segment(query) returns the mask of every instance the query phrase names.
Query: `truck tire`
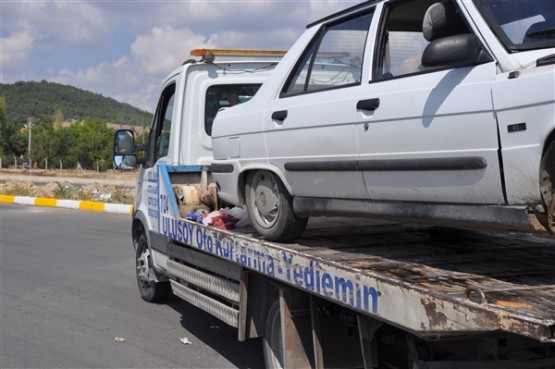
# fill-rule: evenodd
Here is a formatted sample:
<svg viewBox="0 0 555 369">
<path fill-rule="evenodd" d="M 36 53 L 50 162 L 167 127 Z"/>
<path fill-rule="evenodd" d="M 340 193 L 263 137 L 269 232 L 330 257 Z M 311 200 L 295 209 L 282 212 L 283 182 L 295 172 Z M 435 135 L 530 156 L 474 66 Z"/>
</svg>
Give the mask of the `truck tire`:
<svg viewBox="0 0 555 369">
<path fill-rule="evenodd" d="M 274 173 L 267 171 L 256 171 L 248 174 L 246 182 L 245 193 L 246 204 L 250 220 L 256 231 L 267 240 L 278 242 L 286 242 L 291 241 L 299 237 L 304 231 L 306 227 L 308 219 L 299 217 L 294 214 L 292 206 L 292 199 L 285 187 Z"/>
<path fill-rule="evenodd" d="M 540 164 L 540 189 L 543 205 L 545 209 L 547 217 L 547 224 L 546 226 L 551 233 L 555 233 L 555 158 L 555 142 L 552 142 L 545 151 Z"/>
<path fill-rule="evenodd" d="M 279 300 L 276 300 L 271 306 L 268 312 L 265 327 L 265 331 L 263 339 L 263 348 L 265 365 L 266 369 L 279 369 L 283 368 L 282 345 L 281 328 L 280 309 Z"/>
<path fill-rule="evenodd" d="M 144 234 L 141 234 L 138 239 L 138 244 L 136 252 L 136 268 L 137 282 L 142 299 L 148 302 L 160 302 L 167 298 L 171 290 L 171 287 L 168 281 L 158 282 L 150 278 L 150 274 L 154 272 L 152 269 L 152 262 L 148 245 L 148 243 Z"/>
</svg>

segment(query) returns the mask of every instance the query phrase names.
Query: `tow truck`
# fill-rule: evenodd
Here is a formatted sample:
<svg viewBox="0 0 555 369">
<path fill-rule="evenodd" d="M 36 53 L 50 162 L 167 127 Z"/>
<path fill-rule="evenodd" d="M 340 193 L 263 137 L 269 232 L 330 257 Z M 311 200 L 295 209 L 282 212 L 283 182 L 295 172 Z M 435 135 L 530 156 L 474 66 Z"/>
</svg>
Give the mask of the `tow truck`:
<svg viewBox="0 0 555 369">
<path fill-rule="evenodd" d="M 171 293 L 236 328 L 239 341 L 262 338 L 266 368 L 324 368 L 473 369 L 555 368 L 555 241 L 551 238 L 519 233 L 492 233 L 351 218 L 324 217 L 311 219 L 304 234 L 292 243 L 269 242 L 249 227 L 225 229 L 203 224 L 198 218 L 199 209 L 216 210 L 222 206 L 211 172 L 224 170 L 212 166 L 211 125 L 218 110 L 249 100 L 279 61 L 284 52 L 249 50 L 202 50 L 192 51 L 194 57 L 178 68 L 164 82 L 147 145 L 136 145 L 132 131 L 119 130 L 114 139 L 114 161 L 121 169 L 141 164 L 137 180 L 135 209 L 132 218 L 132 239 L 136 254 L 137 281 L 141 297 L 148 302 L 161 302 Z"/>
</svg>

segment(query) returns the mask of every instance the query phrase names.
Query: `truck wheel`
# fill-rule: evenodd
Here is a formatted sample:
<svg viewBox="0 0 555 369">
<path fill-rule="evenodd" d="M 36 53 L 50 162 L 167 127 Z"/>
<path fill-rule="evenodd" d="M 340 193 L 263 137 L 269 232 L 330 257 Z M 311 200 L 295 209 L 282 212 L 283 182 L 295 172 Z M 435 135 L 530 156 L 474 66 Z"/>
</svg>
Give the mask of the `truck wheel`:
<svg viewBox="0 0 555 369">
<path fill-rule="evenodd" d="M 547 217 L 547 223 L 548 231 L 555 233 L 555 182 L 554 184 L 555 176 L 555 143 L 551 143 L 544 154 L 540 166 L 540 189 L 543 205 L 545 209 Z"/>
<path fill-rule="evenodd" d="M 282 345 L 281 329 L 280 310 L 279 300 L 273 303 L 269 309 L 266 321 L 265 332 L 263 340 L 263 346 L 265 365 L 266 369 L 278 369 L 283 368 Z"/>
<path fill-rule="evenodd" d="M 140 235 L 138 239 L 138 244 L 136 254 L 136 271 L 138 286 L 142 299 L 149 302 L 159 302 L 164 300 L 169 294 L 171 290 L 171 287 L 168 281 L 161 282 L 157 282 L 151 278 L 151 273 L 155 273 L 152 269 L 152 262 L 148 245 L 145 235 Z"/>
<path fill-rule="evenodd" d="M 251 222 L 256 231 L 265 238 L 271 241 L 282 242 L 292 241 L 300 236 L 306 227 L 308 218 L 302 218 L 298 217 L 293 213 L 292 204 L 292 199 L 288 192 L 284 186 L 274 173 L 267 171 L 256 171 L 248 175 L 246 183 L 245 194 L 247 208 Z"/>
</svg>

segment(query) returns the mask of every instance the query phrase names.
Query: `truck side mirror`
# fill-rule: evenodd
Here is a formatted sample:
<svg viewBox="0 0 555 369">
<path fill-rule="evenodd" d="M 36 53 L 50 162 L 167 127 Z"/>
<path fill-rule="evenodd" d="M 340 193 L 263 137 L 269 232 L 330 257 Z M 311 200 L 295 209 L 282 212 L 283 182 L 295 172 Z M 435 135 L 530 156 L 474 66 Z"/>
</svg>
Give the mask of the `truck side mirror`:
<svg viewBox="0 0 555 369">
<path fill-rule="evenodd" d="M 472 34 L 462 34 L 440 38 L 432 41 L 424 50 L 422 58 L 422 65 L 425 67 L 432 67 L 469 65 L 478 64 L 491 61 L 490 57 L 483 49 L 477 37 Z"/>
<path fill-rule="evenodd" d="M 136 149 L 135 144 L 134 135 L 133 131 L 129 130 L 118 130 L 115 135 L 114 139 L 113 152 L 113 159 L 114 167 L 121 170 L 131 170 L 135 169 L 137 162 Z"/>
</svg>

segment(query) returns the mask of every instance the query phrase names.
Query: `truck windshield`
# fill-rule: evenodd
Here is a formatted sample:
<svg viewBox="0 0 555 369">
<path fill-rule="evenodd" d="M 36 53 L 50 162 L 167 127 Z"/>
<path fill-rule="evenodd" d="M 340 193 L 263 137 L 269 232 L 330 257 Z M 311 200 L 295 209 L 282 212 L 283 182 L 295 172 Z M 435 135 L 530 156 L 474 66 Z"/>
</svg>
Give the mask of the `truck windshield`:
<svg viewBox="0 0 555 369">
<path fill-rule="evenodd" d="M 230 84 L 228 85 L 214 85 L 209 87 L 206 92 L 205 109 L 205 132 L 211 137 L 212 125 L 218 111 L 223 108 L 229 107 L 248 101 L 253 97 L 260 87 L 260 84 Z"/>
<path fill-rule="evenodd" d="M 508 50 L 515 52 L 519 51 L 544 48 L 555 47 L 555 7 L 553 1 L 549 0 L 529 0 L 525 1 L 509 0 L 475 0 L 480 10 L 492 29 Z"/>
</svg>

